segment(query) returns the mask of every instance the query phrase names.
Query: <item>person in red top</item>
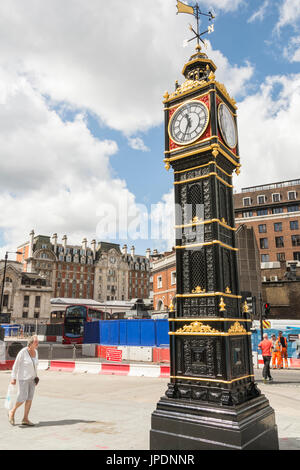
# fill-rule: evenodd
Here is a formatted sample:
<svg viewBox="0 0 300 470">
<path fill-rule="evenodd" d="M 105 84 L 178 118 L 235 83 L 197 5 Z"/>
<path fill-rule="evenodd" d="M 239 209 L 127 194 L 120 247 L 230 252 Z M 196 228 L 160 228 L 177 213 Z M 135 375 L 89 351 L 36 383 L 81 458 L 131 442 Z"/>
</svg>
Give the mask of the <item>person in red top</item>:
<svg viewBox="0 0 300 470">
<path fill-rule="evenodd" d="M 260 342 L 258 346 L 262 351 L 262 353 L 264 364 L 263 372 L 262 373 L 264 380 L 266 384 L 267 380 L 271 381 L 274 379 L 271 377 L 270 370 L 270 363 L 272 355 L 272 348 L 273 344 L 271 340 L 268 339 L 268 334 L 264 333 L 263 337 L 263 341 Z"/>
</svg>

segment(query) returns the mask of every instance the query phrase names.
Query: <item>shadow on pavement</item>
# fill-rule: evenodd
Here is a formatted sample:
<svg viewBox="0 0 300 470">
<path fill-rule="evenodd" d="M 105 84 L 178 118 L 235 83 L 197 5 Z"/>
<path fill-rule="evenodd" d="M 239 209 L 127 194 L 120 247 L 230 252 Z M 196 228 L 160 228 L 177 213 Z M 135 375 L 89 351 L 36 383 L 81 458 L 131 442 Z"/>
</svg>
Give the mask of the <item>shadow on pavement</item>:
<svg viewBox="0 0 300 470">
<path fill-rule="evenodd" d="M 65 420 L 47 421 L 45 421 L 39 422 L 35 424 L 35 428 L 38 427 L 58 426 L 69 425 L 83 423 L 87 423 L 91 424 L 92 423 L 96 423 L 96 421 L 87 420 L 73 419 L 69 419 Z M 21 426 L 24 427 L 26 426 Z"/>
</svg>

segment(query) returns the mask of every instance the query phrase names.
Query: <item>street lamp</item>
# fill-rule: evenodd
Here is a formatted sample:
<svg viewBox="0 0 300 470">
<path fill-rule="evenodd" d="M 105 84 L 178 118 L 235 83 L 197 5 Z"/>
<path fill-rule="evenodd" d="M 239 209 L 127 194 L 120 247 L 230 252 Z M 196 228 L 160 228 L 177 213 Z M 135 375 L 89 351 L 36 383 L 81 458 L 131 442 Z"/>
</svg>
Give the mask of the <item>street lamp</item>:
<svg viewBox="0 0 300 470">
<path fill-rule="evenodd" d="M 9 253 L 21 254 L 23 253 L 18 251 L 14 252 L 7 251 L 5 255 L 4 269 L 3 273 L 2 286 L 1 292 L 0 305 L 0 314 L 2 313 L 2 309 L 4 293 L 4 288 L 6 273 L 7 264 L 8 256 Z"/>
</svg>

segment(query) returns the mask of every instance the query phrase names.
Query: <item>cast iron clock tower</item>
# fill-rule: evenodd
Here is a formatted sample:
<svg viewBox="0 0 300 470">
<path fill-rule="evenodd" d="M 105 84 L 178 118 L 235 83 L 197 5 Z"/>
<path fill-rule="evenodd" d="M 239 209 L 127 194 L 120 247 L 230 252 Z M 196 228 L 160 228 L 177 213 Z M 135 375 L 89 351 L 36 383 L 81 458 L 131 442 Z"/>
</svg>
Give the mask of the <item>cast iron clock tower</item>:
<svg viewBox="0 0 300 470">
<path fill-rule="evenodd" d="M 169 318 L 171 373 L 167 391 L 157 404 L 157 409 L 153 412 L 150 435 L 150 449 L 195 450 L 196 449 L 278 449 L 278 438 L 274 412 L 265 396 L 261 394 L 255 383 L 252 362 L 250 322 L 247 304 L 242 304 L 239 286 L 233 205 L 233 195 L 232 174 L 240 171 L 236 104 L 223 85 L 215 79 L 216 66 L 200 48 L 201 35 L 197 29 L 196 36 L 198 40 L 195 53 L 184 66 L 182 73 L 185 79 L 181 85 L 176 82 L 174 92 L 164 94 L 165 132 L 165 167 L 174 169 L 174 179 L 176 214 L 176 265 L 177 285 L 176 306 L 171 305 Z M 178 1 L 178 12 L 192 13 L 199 19 L 200 7 L 190 7 Z"/>
</svg>

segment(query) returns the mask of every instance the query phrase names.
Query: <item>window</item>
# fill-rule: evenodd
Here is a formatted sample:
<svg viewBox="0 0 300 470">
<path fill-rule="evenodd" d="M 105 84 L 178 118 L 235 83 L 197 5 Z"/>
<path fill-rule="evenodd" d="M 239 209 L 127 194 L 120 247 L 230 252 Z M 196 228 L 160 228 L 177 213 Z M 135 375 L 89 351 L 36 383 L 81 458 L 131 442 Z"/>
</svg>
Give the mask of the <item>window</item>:
<svg viewBox="0 0 300 470">
<path fill-rule="evenodd" d="M 260 224 L 259 226 L 258 224 L 258 229 L 259 233 L 266 233 L 267 231 L 266 224 Z"/>
<path fill-rule="evenodd" d="M 23 312 L 22 314 L 22 318 L 28 318 L 28 312 Z"/>
<path fill-rule="evenodd" d="M 281 207 L 277 207 L 272 209 L 272 214 L 276 214 L 283 213 L 283 208 Z"/>
<path fill-rule="evenodd" d="M 277 253 L 277 261 L 285 261 L 285 253 Z"/>
<path fill-rule="evenodd" d="M 292 235 L 291 240 L 292 238 L 292 246 L 300 246 L 300 235 L 296 234 L 298 235 Z"/>
<path fill-rule="evenodd" d="M 284 237 L 282 236 L 278 237 L 275 237 L 275 243 L 277 248 L 285 247 L 284 246 Z"/>
<path fill-rule="evenodd" d="M 243 217 L 247 218 L 248 217 L 252 217 L 253 216 L 253 212 L 251 211 L 247 211 L 249 212 L 243 212 Z"/>
<path fill-rule="evenodd" d="M 157 288 L 162 288 L 162 276 L 158 276 L 157 281 Z"/>
<path fill-rule="evenodd" d="M 288 200 L 295 200 L 296 198 L 296 192 L 294 191 L 289 191 L 288 194 Z"/>
<path fill-rule="evenodd" d="M 243 198 L 243 206 L 246 207 L 251 205 L 251 198 L 247 197 L 248 198 Z"/>
<path fill-rule="evenodd" d="M 275 202 L 280 202 L 281 196 L 280 198 L 280 193 L 276 193 L 272 194 L 272 201 Z"/>
<path fill-rule="evenodd" d="M 260 238 L 260 248 L 263 249 L 267 249 L 268 247 L 268 238 Z"/>
<path fill-rule="evenodd" d="M 172 285 L 176 284 L 176 271 L 175 271 L 171 273 L 171 283 Z"/>
<path fill-rule="evenodd" d="M 266 209 L 259 209 L 261 210 L 257 210 L 257 216 L 261 216 L 268 215 L 268 210 Z"/>
<path fill-rule="evenodd" d="M 269 262 L 269 255 L 267 254 L 262 254 L 261 257 L 261 262 Z"/>
<path fill-rule="evenodd" d="M 28 308 L 29 306 L 29 296 L 24 296 L 23 307 Z"/>
<path fill-rule="evenodd" d="M 294 252 L 293 255 L 294 260 L 296 261 L 300 261 L 300 252 Z"/>
<path fill-rule="evenodd" d="M 40 302 L 41 298 L 40 296 L 36 296 L 35 299 L 35 308 L 40 308 Z"/>
<path fill-rule="evenodd" d="M 8 303 L 9 297 L 6 293 L 3 297 L 3 307 L 8 307 Z"/>
<path fill-rule="evenodd" d="M 34 318 L 37 319 L 39 318 L 39 312 L 35 312 L 34 314 Z"/>
<path fill-rule="evenodd" d="M 275 232 L 279 232 L 282 231 L 282 223 L 280 222 L 278 223 L 274 223 L 274 230 Z"/>
<path fill-rule="evenodd" d="M 258 204 L 264 204 L 266 199 L 264 195 L 259 195 L 258 197 L 257 195 L 257 200 Z"/>
<path fill-rule="evenodd" d="M 299 211 L 299 205 L 294 205 L 292 206 L 288 206 L 288 212 L 294 212 Z"/>
<path fill-rule="evenodd" d="M 297 230 L 299 229 L 299 225 L 298 220 L 294 221 L 290 221 L 290 230 Z"/>
</svg>

